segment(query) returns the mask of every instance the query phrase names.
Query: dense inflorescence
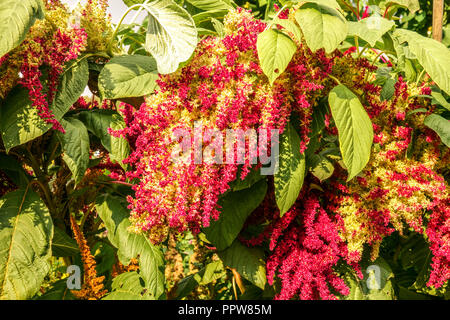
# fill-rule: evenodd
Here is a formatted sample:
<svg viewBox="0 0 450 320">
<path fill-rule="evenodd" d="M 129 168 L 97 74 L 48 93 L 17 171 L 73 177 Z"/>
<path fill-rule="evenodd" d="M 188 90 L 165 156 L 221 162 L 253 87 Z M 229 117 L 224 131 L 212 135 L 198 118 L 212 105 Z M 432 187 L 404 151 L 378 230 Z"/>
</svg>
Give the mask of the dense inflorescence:
<svg viewBox="0 0 450 320">
<path fill-rule="evenodd" d="M 129 178 L 140 177 L 140 184 L 135 187 L 136 195 L 134 199 L 130 199 L 134 230 L 148 232 L 153 241 L 159 242 L 166 236 L 168 227 L 183 231 L 189 228 L 198 233 L 200 226 L 208 227 L 210 219 L 217 219 L 219 215 L 217 205 L 218 197 L 229 189 L 229 182 L 236 180 L 239 165 L 207 163 L 197 164 L 187 161 L 173 162 L 172 155 L 175 143 L 171 140 L 175 129 L 184 129 L 193 136 L 196 130 L 204 134 L 207 129 L 215 129 L 223 133 L 228 129 L 274 128 L 283 129 L 290 111 L 289 94 L 286 90 L 287 85 L 281 80 L 271 88 L 258 63 L 256 44 L 257 34 L 264 30 L 265 24 L 253 19 L 248 12 L 234 12 L 225 19 L 226 36 L 222 39 L 213 37 L 208 37 L 202 40 L 189 64 L 174 74 L 161 77 L 158 92 L 146 98 L 146 103 L 132 115 L 127 111 L 125 116 L 127 124 L 126 134 L 135 150 L 127 161 L 135 167 L 134 172 L 128 173 Z M 250 166 L 251 156 L 247 151 L 241 177 L 245 177 Z M 209 137 L 211 145 L 220 139 Z M 201 124 L 202 128 L 197 130 L 196 126 Z M 193 159 L 194 153 L 189 155 Z"/>
<path fill-rule="evenodd" d="M 225 37 L 204 37 L 190 61 L 175 74 L 162 76 L 158 83 L 159 87 L 138 110 L 127 104 L 121 109 L 127 128 L 112 134 L 126 136 L 134 152 L 126 161 L 135 169 L 126 176 L 131 179 L 138 178 L 135 196 L 129 198 L 133 231 L 146 233 L 153 242 L 161 242 L 172 228 L 181 233 L 188 229 L 195 233 L 219 217 L 218 199 L 235 179 L 244 179 L 252 166 L 250 161 L 255 155 L 246 150 L 244 165 L 228 164 L 194 163 L 195 152 L 187 153 L 187 161 L 173 162 L 174 144 L 173 131 L 184 128 L 194 139 L 188 146 L 195 145 L 195 133 L 205 134 L 205 128 L 217 130 L 263 128 L 283 130 L 292 114 L 296 120 L 296 129 L 301 138 L 300 153 L 306 153 L 310 142 L 312 114 L 337 81 L 344 84 L 359 96 L 373 123 L 374 143 L 370 160 L 363 172 L 347 183 L 347 171 L 336 162 L 334 174 L 326 181 L 313 181 L 319 188 L 311 188 L 311 179 L 307 179 L 295 205 L 281 219 L 273 197 L 273 189 L 249 220 L 260 217 L 259 223 L 267 223 L 264 231 L 252 239 L 239 238 L 250 247 L 268 243 L 267 277 L 271 285 L 277 278 L 281 280 L 281 291 L 276 298 L 332 299 L 349 293 L 349 289 L 334 271 L 339 262 L 345 261 L 362 277 L 359 265 L 365 244 L 372 247 L 371 259 L 377 258 L 382 240 L 394 232 L 413 230 L 428 237 L 433 255 L 433 267 L 429 285 L 439 287 L 449 279 L 449 245 L 448 186 L 440 172 L 448 166 L 449 149 L 442 149 L 439 140 L 434 133 L 423 125 L 423 118 L 435 109 L 422 95 L 431 93 L 425 82 L 419 86 L 408 86 L 399 76 L 392 99 L 380 100 L 381 86 L 373 82 L 377 67 L 364 58 L 354 58 L 351 50 L 326 55 L 322 49 L 313 53 L 301 43 L 284 73 L 270 86 L 259 65 L 256 49 L 257 34 L 265 30 L 265 25 L 243 10 L 236 10 L 225 18 Z M 315 143 L 338 133 L 331 117 L 325 114 L 325 130 L 316 137 Z M 410 112 L 419 108 L 426 108 L 426 113 Z M 290 19 L 292 14 L 285 12 L 282 18 Z M 209 137 L 211 145 L 216 141 Z"/>
<path fill-rule="evenodd" d="M 84 7 L 77 9 L 81 11 L 77 20 L 77 14 L 71 15 L 60 2 L 47 0 L 45 4 L 46 10 L 45 18 L 35 23 L 20 46 L 4 56 L 0 58 L 0 98 L 4 99 L 17 83 L 27 88 L 32 106 L 36 108 L 39 116 L 47 123 L 52 124 L 54 129 L 64 132 L 64 130 L 52 111 L 52 105 L 58 86 L 60 77 L 67 63 L 79 57 L 82 53 L 107 51 L 105 47 L 112 35 L 110 19 L 106 12 L 106 1 L 89 0 Z"/>
<path fill-rule="evenodd" d="M 104 288 L 103 282 L 104 280 L 104 276 L 97 276 L 96 266 L 96 262 L 87 243 L 87 242 L 74 217 L 71 214 L 70 221 L 74 236 L 80 249 L 80 254 L 83 262 L 84 270 L 84 281 L 81 290 L 73 290 L 72 292 L 76 297 L 80 299 L 93 300 L 98 300 L 102 298 L 107 292 Z"/>
</svg>

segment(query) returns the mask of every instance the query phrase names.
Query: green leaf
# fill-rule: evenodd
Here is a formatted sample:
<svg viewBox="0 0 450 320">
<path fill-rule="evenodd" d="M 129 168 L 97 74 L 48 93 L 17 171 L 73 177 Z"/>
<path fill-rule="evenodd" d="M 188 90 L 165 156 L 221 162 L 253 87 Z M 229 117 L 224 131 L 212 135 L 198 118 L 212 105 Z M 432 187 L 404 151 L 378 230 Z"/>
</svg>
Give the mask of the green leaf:
<svg viewBox="0 0 450 320">
<path fill-rule="evenodd" d="M 437 133 L 441 139 L 442 142 L 448 147 L 450 147 L 450 121 L 436 114 L 431 114 L 425 118 L 424 123 L 425 125 Z"/>
<path fill-rule="evenodd" d="M 425 70 L 441 89 L 450 95 L 450 50 L 441 43 L 433 39 L 425 37 L 411 31 L 403 29 L 398 29 L 394 32 L 394 36 L 398 38 L 400 42 L 408 42 L 408 48 L 417 58 L 419 62 L 424 68 Z"/>
<path fill-rule="evenodd" d="M 15 185 L 25 187 L 28 185 L 30 178 L 29 174 L 25 172 L 23 168 L 16 159 L 11 156 L 0 154 L 0 170 L 4 172 L 12 181 Z"/>
<path fill-rule="evenodd" d="M 163 254 L 161 250 L 158 246 L 154 246 L 144 235 L 133 234 L 128 231 L 130 224 L 129 219 L 129 210 L 123 205 L 119 199 L 107 194 L 97 197 L 96 204 L 96 209 L 100 217 L 103 221 L 108 232 L 108 238 L 113 245 L 118 248 L 118 257 L 122 264 L 127 265 L 131 259 L 135 258 L 139 255 L 140 274 L 144 280 L 147 288 L 154 297 L 159 298 L 164 292 L 164 263 Z"/>
<path fill-rule="evenodd" d="M 158 77 L 156 62 L 152 57 L 137 55 L 126 55 L 112 58 L 105 66 L 100 73 L 99 78 L 99 89 L 102 96 L 107 99 L 115 99 L 144 96 L 152 93 L 156 85 L 156 81 Z"/>
<path fill-rule="evenodd" d="M 412 13 L 416 12 L 416 11 L 420 10 L 419 0 L 369 0 L 369 4 L 375 4 L 379 6 L 382 11 L 385 11 L 387 7 L 392 8 L 396 11 L 395 7 L 401 7 L 406 8 Z"/>
<path fill-rule="evenodd" d="M 333 118 L 336 124 L 338 131 L 340 148 L 344 163 L 348 171 L 348 181 L 360 173 L 369 161 L 373 139 L 373 129 L 371 121 L 369 117 L 358 98 L 354 93 L 342 84 L 335 87 L 329 94 L 329 103 Z"/>
<path fill-rule="evenodd" d="M 381 101 L 390 100 L 393 96 L 395 92 L 395 80 L 390 78 L 389 80 L 388 78 L 382 88 L 380 95 L 380 99 Z"/>
<path fill-rule="evenodd" d="M 0 34 L 2 35 L 0 39 L 0 58 L 16 47 L 25 39 L 26 35 L 35 22 L 36 19 L 44 19 L 44 7 L 41 0 L 23 0 L 19 1 L 15 0 L 2 0 L 0 3 Z"/>
<path fill-rule="evenodd" d="M 155 0 L 143 6 L 149 14 L 149 20 L 146 38 L 145 49 L 157 60 L 158 71 L 163 74 L 171 73 L 177 70 L 179 63 L 183 62 L 189 59 L 196 47 L 197 43 L 197 31 L 193 20 L 187 11 L 170 0 Z"/>
<path fill-rule="evenodd" d="M 314 137 L 320 134 L 325 127 L 325 116 L 327 113 L 327 108 L 326 104 L 322 103 L 314 107 L 312 118 L 311 127 L 311 133 L 310 137 Z"/>
<path fill-rule="evenodd" d="M 347 35 L 348 27 L 345 18 L 339 13 L 331 8 L 311 3 L 303 5 L 295 14 L 295 18 L 303 33 L 307 46 L 314 52 L 322 48 L 325 48 L 326 53 L 330 53 L 335 50 L 342 41 L 344 41 Z"/>
<path fill-rule="evenodd" d="M 8 151 L 12 148 L 30 141 L 42 135 L 52 127 L 38 116 L 37 109 L 31 106 L 27 89 L 17 85 L 9 94 L 5 101 L 0 109 L 0 116 L 2 119 L 0 126 L 1 133 L 5 147 Z M 68 64 L 64 72 L 60 77 L 60 81 L 55 98 L 50 108 L 55 116 L 55 119 L 59 121 L 85 90 L 89 77 L 88 65 L 85 58 L 80 61 L 74 61 Z"/>
<path fill-rule="evenodd" d="M 111 289 L 111 293 L 105 296 L 102 300 L 154 300 L 154 297 L 148 293 L 143 280 L 137 272 L 126 272 L 114 278 Z"/>
<path fill-rule="evenodd" d="M 262 175 L 261 174 L 259 169 L 251 169 L 249 173 L 247 175 L 244 180 L 240 180 L 240 171 L 238 172 L 237 177 L 234 181 L 230 183 L 230 187 L 231 187 L 233 191 L 241 191 L 241 190 L 249 188 L 259 181 L 266 178 L 266 176 Z"/>
<path fill-rule="evenodd" d="M 360 38 L 369 43 L 372 47 L 375 46 L 376 42 L 381 39 L 383 35 L 388 31 L 395 25 L 394 21 L 387 20 L 379 16 L 371 16 L 356 22 L 348 22 L 348 35 L 352 36 L 356 36 Z"/>
<path fill-rule="evenodd" d="M 297 48 L 294 42 L 289 37 L 279 30 L 272 29 L 268 29 L 258 35 L 257 44 L 257 50 L 261 67 L 264 73 L 268 78 L 271 85 L 282 73 L 283 73 L 291 60 Z"/>
<path fill-rule="evenodd" d="M 0 300 L 18 300 L 31 298 L 39 289 L 50 268 L 49 259 L 51 255 L 51 240 L 53 236 L 53 223 L 48 210 L 40 197 L 28 187 L 8 193 L 0 199 Z"/>
<path fill-rule="evenodd" d="M 285 30 L 286 31 L 293 34 L 294 35 L 294 39 L 292 40 L 298 40 L 296 41 L 301 42 L 302 38 L 302 36 L 300 28 L 292 21 L 288 19 L 284 19 L 276 18 L 273 22 L 274 25 L 278 25 L 282 26 Z"/>
<path fill-rule="evenodd" d="M 65 257 L 74 256 L 79 253 L 79 248 L 75 240 L 68 236 L 64 231 L 57 227 L 54 227 L 54 233 L 52 243 L 52 252 L 53 256 L 58 257 Z"/>
<path fill-rule="evenodd" d="M 236 269 L 238 273 L 258 287 L 264 289 L 266 282 L 266 274 L 264 256 L 264 252 L 258 248 L 249 248 L 241 244 L 239 240 L 235 240 L 232 245 L 223 251 L 219 251 L 218 254 L 220 258 L 226 266 Z"/>
<path fill-rule="evenodd" d="M 211 221 L 210 226 L 202 230 L 206 235 L 207 239 L 219 250 L 223 250 L 231 245 L 240 232 L 248 216 L 257 208 L 264 198 L 267 191 L 267 184 L 266 180 L 261 180 L 251 187 L 240 191 L 228 193 L 224 198 L 220 199 L 219 203 L 221 213 L 219 219 L 216 221 Z M 241 200 L 245 198 L 245 202 Z"/>
<path fill-rule="evenodd" d="M 334 167 L 332 163 L 325 157 L 318 154 L 315 154 L 310 157 L 309 157 L 307 162 L 309 165 L 311 173 L 321 181 L 323 181 L 331 177 L 334 171 Z"/>
<path fill-rule="evenodd" d="M 350 289 L 350 294 L 344 297 L 345 300 L 393 300 L 395 297 L 394 289 L 392 283 L 392 279 L 394 275 L 390 267 L 386 261 L 380 257 L 373 262 L 362 262 L 362 269 L 365 278 L 361 280 L 355 275 L 353 271 L 349 271 L 344 275 L 344 279 Z M 378 285 L 379 289 L 375 289 Z"/>
<path fill-rule="evenodd" d="M 305 155 L 300 153 L 300 139 L 297 133 L 291 124 L 289 122 L 280 138 L 279 170 L 274 176 L 275 196 L 277 205 L 280 211 L 280 215 L 283 216 L 292 206 L 296 201 L 302 187 L 305 176 Z"/>
<path fill-rule="evenodd" d="M 450 111 L 450 104 L 444 97 L 440 92 L 433 91 L 431 94 L 431 95 L 433 98 L 432 103 L 434 104 L 438 104 Z"/>
<path fill-rule="evenodd" d="M 69 117 L 60 121 L 65 131 L 65 133 L 58 132 L 58 139 L 59 139 L 64 153 L 63 155 L 63 159 L 72 173 L 76 184 L 81 181 L 84 176 L 85 172 L 89 165 L 89 159 L 90 145 L 88 131 L 82 122 L 77 119 Z"/>
<path fill-rule="evenodd" d="M 226 0 L 185 0 L 194 6 L 198 8 L 206 11 L 213 10 L 228 10 L 233 9 L 233 6 L 232 6 L 230 1 Z"/>
<path fill-rule="evenodd" d="M 66 279 L 63 279 L 58 281 L 54 283 L 50 289 L 41 296 L 36 299 L 38 300 L 76 300 L 76 299 L 68 288 L 67 285 Z"/>
<path fill-rule="evenodd" d="M 121 137 L 113 137 L 108 132 L 108 128 L 115 130 L 120 129 L 125 127 L 125 124 L 121 116 L 115 110 L 93 110 L 89 111 L 83 111 L 78 114 L 78 118 L 82 121 L 88 130 L 90 132 L 101 140 L 102 144 L 109 153 L 110 151 L 110 157 L 112 161 L 118 161 L 122 167 L 127 167 L 123 164 L 123 160 L 128 157 L 130 150 L 129 144 L 125 138 Z"/>
<path fill-rule="evenodd" d="M 210 263 L 205 267 L 198 272 L 194 274 L 188 276 L 179 281 L 177 285 L 176 294 L 176 299 L 180 299 L 185 297 L 191 293 L 198 285 L 206 285 L 220 278 L 226 274 L 223 265 L 222 261 L 215 261 Z"/>
</svg>

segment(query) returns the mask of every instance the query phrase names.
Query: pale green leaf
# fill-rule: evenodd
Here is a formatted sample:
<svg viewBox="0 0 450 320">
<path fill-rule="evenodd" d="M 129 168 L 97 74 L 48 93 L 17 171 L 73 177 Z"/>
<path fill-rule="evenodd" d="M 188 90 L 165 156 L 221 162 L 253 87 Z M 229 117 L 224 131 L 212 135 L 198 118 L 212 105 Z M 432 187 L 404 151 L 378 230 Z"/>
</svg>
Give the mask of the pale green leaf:
<svg viewBox="0 0 450 320">
<path fill-rule="evenodd" d="M 296 41 L 301 42 L 302 38 L 302 36 L 300 28 L 292 21 L 288 19 L 284 19 L 276 18 L 273 22 L 274 25 L 278 25 L 282 26 L 285 31 L 292 34 L 294 37 L 293 41 L 294 40 L 298 40 Z"/>
<path fill-rule="evenodd" d="M 283 73 L 291 60 L 297 48 L 294 42 L 285 34 L 278 30 L 272 29 L 268 29 L 258 35 L 257 46 L 258 55 L 261 67 L 263 71 L 268 78 L 271 84 Z"/>
<path fill-rule="evenodd" d="M 348 171 L 348 181 L 361 172 L 369 161 L 373 139 L 373 127 L 370 119 L 364 108 L 356 95 L 343 84 L 337 86 L 330 92 L 328 100 L 334 121 L 338 130 L 340 148 L 344 164 Z"/>
<path fill-rule="evenodd" d="M 39 289 L 50 268 L 49 259 L 51 255 L 51 240 L 53 236 L 53 224 L 48 209 L 40 198 L 31 188 L 27 187 L 6 194 L 0 200 L 0 300 L 18 300 L 31 298 Z"/>
<path fill-rule="evenodd" d="M 424 68 L 425 70 L 441 89 L 450 95 L 450 50 L 441 43 L 433 39 L 422 36 L 412 31 L 402 29 L 398 29 L 394 32 L 394 36 L 398 38 L 402 42 L 408 42 L 408 48 L 417 58 L 419 62 Z"/>
<path fill-rule="evenodd" d="M 450 111 L 450 104 L 444 97 L 440 92 L 433 91 L 431 94 L 433 98 L 432 104 L 438 104 L 442 106 L 448 110 Z"/>
<path fill-rule="evenodd" d="M 194 6 L 202 10 L 208 11 L 211 10 L 228 10 L 233 9 L 233 6 L 231 5 L 231 1 L 227 0 L 185 0 Z"/>
<path fill-rule="evenodd" d="M 16 47 L 25 39 L 27 33 L 34 23 L 36 19 L 44 19 L 44 7 L 41 0 L 1 0 L 0 5 L 0 58 Z"/>
<path fill-rule="evenodd" d="M 420 10 L 420 7 L 419 0 L 369 0 L 369 4 L 374 4 L 378 5 L 383 12 L 389 7 L 396 11 L 397 9 L 395 8 L 401 7 L 406 8 L 412 13 L 416 12 L 416 11 Z"/>
<path fill-rule="evenodd" d="M 356 22 L 348 22 L 348 35 L 352 36 L 356 36 L 360 38 L 369 43 L 372 47 L 375 46 L 376 42 L 380 40 L 384 34 L 392 28 L 395 24 L 394 22 L 383 18 L 378 16 L 371 16 Z"/>
<path fill-rule="evenodd" d="M 124 56 L 118 56 L 111 59 L 104 67 L 100 73 L 99 78 L 99 89 L 102 96 L 107 99 L 115 99 L 144 96 L 152 93 L 156 85 L 156 81 L 158 77 L 156 61 L 151 57 L 136 55 L 128 55 Z"/>
<path fill-rule="evenodd" d="M 324 48 L 327 53 L 330 53 L 336 49 L 341 42 L 345 40 L 348 30 L 347 22 L 341 14 L 330 8 L 312 3 L 310 4 L 306 4 L 296 11 L 295 18 L 301 29 L 308 47 L 314 52 L 322 48 Z"/>
<path fill-rule="evenodd" d="M 189 59 L 196 47 L 197 43 L 197 31 L 193 20 L 187 11 L 170 0 L 155 0 L 143 6 L 149 15 L 149 20 L 146 38 L 145 49 L 157 60 L 158 71 L 163 74 L 171 73 L 177 70 L 179 64 Z"/>
</svg>

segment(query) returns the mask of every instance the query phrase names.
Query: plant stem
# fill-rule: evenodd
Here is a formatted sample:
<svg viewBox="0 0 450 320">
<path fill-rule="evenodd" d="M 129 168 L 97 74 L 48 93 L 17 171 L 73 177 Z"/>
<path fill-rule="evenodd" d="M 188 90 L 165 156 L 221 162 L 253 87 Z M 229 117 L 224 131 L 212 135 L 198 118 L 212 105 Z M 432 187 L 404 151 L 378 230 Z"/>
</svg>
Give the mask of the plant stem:
<svg viewBox="0 0 450 320">
<path fill-rule="evenodd" d="M 419 84 L 422 78 L 426 71 L 424 68 L 419 75 L 416 82 L 416 86 L 419 86 Z"/>
<path fill-rule="evenodd" d="M 345 1 L 343 0 L 342 3 L 348 8 L 352 11 L 352 12 L 357 18 L 359 21 L 359 14 L 356 13 L 355 8 L 350 5 Z"/>
<path fill-rule="evenodd" d="M 107 49 L 108 53 L 112 55 L 112 45 L 114 40 L 117 35 L 118 31 L 124 20 L 127 15 L 133 10 L 138 7 L 142 9 L 144 6 L 148 1 L 148 0 L 143 4 L 137 4 L 130 7 L 128 9 L 122 16 L 115 28 L 112 36 L 109 43 L 108 44 Z"/>
<path fill-rule="evenodd" d="M 335 77 L 330 74 L 328 76 L 339 85 L 342 83 Z"/>
<path fill-rule="evenodd" d="M 269 29 L 273 24 L 273 23 L 275 20 L 279 15 L 287 6 L 285 4 L 276 14 L 274 18 L 272 20 L 266 27 L 264 31 Z"/>
</svg>

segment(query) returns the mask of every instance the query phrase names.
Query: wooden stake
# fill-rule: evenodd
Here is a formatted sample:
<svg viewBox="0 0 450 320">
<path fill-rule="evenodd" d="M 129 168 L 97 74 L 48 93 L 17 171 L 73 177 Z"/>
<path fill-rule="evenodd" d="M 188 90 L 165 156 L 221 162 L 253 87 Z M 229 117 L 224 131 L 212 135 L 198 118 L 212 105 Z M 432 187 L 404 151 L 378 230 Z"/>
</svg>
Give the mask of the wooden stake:
<svg viewBox="0 0 450 320">
<path fill-rule="evenodd" d="M 434 39 L 440 42 L 442 41 L 442 32 L 443 18 L 444 4 L 444 0 L 433 0 L 433 10 L 432 35 L 433 39 Z"/>
</svg>

